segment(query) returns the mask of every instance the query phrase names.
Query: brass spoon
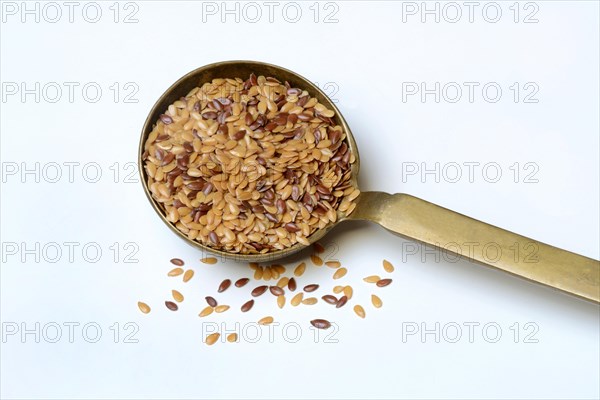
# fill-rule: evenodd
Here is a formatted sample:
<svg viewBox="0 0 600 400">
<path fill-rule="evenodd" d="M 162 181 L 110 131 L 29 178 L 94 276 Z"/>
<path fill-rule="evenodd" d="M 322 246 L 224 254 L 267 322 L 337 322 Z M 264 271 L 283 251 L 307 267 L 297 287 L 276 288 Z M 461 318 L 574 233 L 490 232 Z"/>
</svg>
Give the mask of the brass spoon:
<svg viewBox="0 0 600 400">
<path fill-rule="evenodd" d="M 319 240 L 336 224 L 348 220 L 367 220 L 376 222 L 393 233 L 464 256 L 470 259 L 595 302 L 600 302 L 600 262 L 596 260 L 548 245 L 488 224 L 406 194 L 389 194 L 381 192 L 363 192 L 358 198 L 355 210 L 348 216 L 339 213 L 337 222 L 317 231 L 308 238 L 311 244 Z M 337 123 L 341 125 L 346 133 L 350 150 L 356 155 L 356 161 L 352 166 L 352 184 L 358 187 L 357 178 L 360 164 L 358 150 L 351 131 L 337 107 L 320 89 L 305 78 L 287 69 L 266 63 L 251 61 L 226 61 L 200 67 L 179 79 L 154 104 L 143 126 L 138 152 L 138 165 L 142 183 L 147 196 L 156 212 L 172 231 L 194 247 L 214 253 L 227 258 L 250 262 L 260 262 L 282 258 L 306 248 L 300 242 L 289 248 L 264 254 L 233 254 L 213 249 L 189 238 L 166 219 L 163 207 L 153 199 L 147 184 L 147 178 L 142 157 L 145 141 L 155 122 L 168 106 L 197 86 L 216 78 L 233 77 L 244 78 L 252 74 L 277 77 L 280 81 L 287 81 L 293 86 L 305 89 L 327 107 L 335 111 Z M 478 251 L 461 254 L 459 249 L 453 251 L 452 243 L 460 244 L 479 243 Z M 530 249 L 534 257 L 526 260 L 522 257 L 515 259 L 515 249 Z M 494 255 L 488 257 L 480 247 L 486 244 L 494 244 Z"/>
</svg>

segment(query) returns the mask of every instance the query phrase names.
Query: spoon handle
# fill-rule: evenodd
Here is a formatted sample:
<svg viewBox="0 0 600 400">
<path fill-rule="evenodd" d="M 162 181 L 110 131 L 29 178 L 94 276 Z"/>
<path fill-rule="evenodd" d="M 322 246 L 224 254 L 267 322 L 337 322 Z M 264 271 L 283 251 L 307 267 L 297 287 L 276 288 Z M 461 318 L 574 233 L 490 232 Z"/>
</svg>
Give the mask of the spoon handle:
<svg viewBox="0 0 600 400">
<path fill-rule="evenodd" d="M 600 262 L 596 260 L 548 245 L 474 219 L 407 194 L 389 194 L 381 192 L 363 192 L 358 199 L 356 208 L 349 218 L 359 220 L 370 220 L 378 223 L 389 231 L 442 249 L 548 286 L 556 288 L 591 301 L 600 302 Z"/>
</svg>

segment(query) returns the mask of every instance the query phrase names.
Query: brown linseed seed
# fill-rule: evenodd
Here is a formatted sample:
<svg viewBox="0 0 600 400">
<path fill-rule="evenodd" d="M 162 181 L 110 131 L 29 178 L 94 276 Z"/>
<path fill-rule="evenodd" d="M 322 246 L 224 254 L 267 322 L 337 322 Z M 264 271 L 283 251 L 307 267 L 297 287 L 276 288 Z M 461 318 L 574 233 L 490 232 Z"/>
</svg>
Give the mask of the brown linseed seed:
<svg viewBox="0 0 600 400">
<path fill-rule="evenodd" d="M 180 267 L 184 265 L 184 261 L 178 258 L 174 258 L 170 260 L 171 263 L 175 265 Z"/>
<path fill-rule="evenodd" d="M 165 301 L 165 304 L 168 309 L 172 311 L 177 311 L 178 309 L 178 308 L 177 304 L 171 301 Z"/>
<path fill-rule="evenodd" d="M 270 286 L 269 289 L 272 295 L 273 294 L 275 296 L 280 296 L 284 294 L 284 291 L 281 287 L 277 286 Z"/>
<path fill-rule="evenodd" d="M 322 296 L 322 298 L 326 303 L 330 304 L 335 305 L 338 303 L 338 299 L 335 296 L 331 295 L 326 295 Z"/>
<path fill-rule="evenodd" d="M 230 279 L 226 279 L 222 281 L 218 288 L 218 292 L 221 293 L 228 289 L 229 288 L 231 284 L 231 280 Z"/>
<path fill-rule="evenodd" d="M 266 285 L 261 285 L 252 290 L 251 294 L 253 297 L 257 297 L 263 294 L 268 290 L 268 286 Z"/>
<path fill-rule="evenodd" d="M 386 278 L 387 279 L 382 279 L 376 282 L 376 285 L 379 287 L 383 287 L 387 286 L 392 283 L 392 279 Z"/>
<path fill-rule="evenodd" d="M 218 304 L 217 300 L 210 296 L 206 296 L 205 299 L 207 303 L 210 307 L 216 307 Z"/>
<path fill-rule="evenodd" d="M 241 310 L 242 312 L 246 312 L 250 310 L 253 306 L 254 304 L 254 300 L 252 299 L 248 301 L 241 306 Z"/>
<path fill-rule="evenodd" d="M 310 284 L 308 285 L 307 285 L 302 289 L 306 292 L 312 292 L 316 291 L 319 287 L 319 285 L 317 284 Z"/>
<path fill-rule="evenodd" d="M 294 291 L 296 290 L 297 286 L 296 281 L 294 277 L 293 277 L 289 279 L 288 284 L 288 290 L 293 292 Z"/>
<path fill-rule="evenodd" d="M 347 302 L 349 298 L 345 295 L 344 295 L 337 301 L 336 308 L 340 308 L 344 306 Z"/>
<path fill-rule="evenodd" d="M 322 319 L 316 319 L 309 322 L 316 328 L 321 329 L 327 329 L 331 327 L 331 323 L 329 321 Z"/>
<path fill-rule="evenodd" d="M 240 278 L 235 282 L 235 286 L 238 288 L 240 288 L 246 285 L 249 281 L 249 279 L 247 278 Z"/>
</svg>

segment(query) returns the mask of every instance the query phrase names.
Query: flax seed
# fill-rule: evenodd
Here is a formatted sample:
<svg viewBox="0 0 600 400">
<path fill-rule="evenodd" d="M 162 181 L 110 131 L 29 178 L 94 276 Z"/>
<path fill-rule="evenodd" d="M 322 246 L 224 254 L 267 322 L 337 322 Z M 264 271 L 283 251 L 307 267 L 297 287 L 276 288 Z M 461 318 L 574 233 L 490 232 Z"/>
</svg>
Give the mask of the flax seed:
<svg viewBox="0 0 600 400">
<path fill-rule="evenodd" d="M 274 317 L 268 316 L 267 317 L 261 318 L 258 322 L 259 325 L 266 325 L 270 324 L 274 321 L 273 318 Z"/>
<path fill-rule="evenodd" d="M 302 302 L 303 298 L 303 292 L 299 292 L 291 299 L 290 304 L 293 306 L 297 306 Z"/>
<path fill-rule="evenodd" d="M 203 258 L 200 260 L 202 263 L 209 264 L 216 264 L 218 260 L 214 257 L 205 257 L 207 258 Z"/>
<path fill-rule="evenodd" d="M 183 302 L 184 298 L 184 297 L 180 292 L 176 290 L 172 290 L 172 295 L 175 301 L 179 302 Z"/>
<path fill-rule="evenodd" d="M 208 335 L 205 340 L 205 343 L 210 346 L 217 342 L 217 341 L 220 337 L 220 333 L 211 333 L 213 334 Z"/>
<path fill-rule="evenodd" d="M 151 311 L 151 309 L 146 303 L 142 302 L 138 302 L 138 307 L 142 313 L 147 314 Z"/>
<path fill-rule="evenodd" d="M 340 268 L 336 270 L 333 276 L 333 279 L 339 279 L 346 275 L 347 271 L 347 269 L 345 268 Z"/>
<path fill-rule="evenodd" d="M 359 317 L 364 319 L 366 315 L 365 311 L 363 307 L 359 305 L 355 305 L 353 309 L 354 309 L 354 311 Z"/>
<path fill-rule="evenodd" d="M 168 272 L 168 276 L 173 277 L 178 276 L 184 273 L 184 270 L 181 268 L 174 268 Z"/>
<path fill-rule="evenodd" d="M 371 300 L 374 307 L 379 308 L 381 308 L 383 303 L 382 302 L 382 301 L 379 297 L 374 294 L 371 295 Z"/>
<path fill-rule="evenodd" d="M 189 269 L 185 271 L 183 278 L 183 282 L 187 282 L 191 280 L 192 279 L 194 275 L 194 271 L 190 269 Z"/>
<path fill-rule="evenodd" d="M 394 272 L 394 266 L 388 261 L 384 259 L 383 262 L 383 267 L 386 272 L 390 273 Z"/>
</svg>

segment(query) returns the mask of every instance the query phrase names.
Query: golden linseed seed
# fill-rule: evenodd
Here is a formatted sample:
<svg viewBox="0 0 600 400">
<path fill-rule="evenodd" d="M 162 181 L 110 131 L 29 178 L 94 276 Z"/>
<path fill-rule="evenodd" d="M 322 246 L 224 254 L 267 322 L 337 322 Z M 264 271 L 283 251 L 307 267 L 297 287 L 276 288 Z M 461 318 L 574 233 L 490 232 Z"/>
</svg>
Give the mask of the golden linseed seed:
<svg viewBox="0 0 600 400">
<path fill-rule="evenodd" d="M 254 278 L 256 280 L 261 280 L 263 275 L 263 268 L 264 267 L 258 266 L 256 270 L 255 269 Z"/>
<path fill-rule="evenodd" d="M 302 304 L 307 305 L 313 305 L 317 303 L 318 301 L 318 299 L 314 297 L 310 297 L 302 300 Z"/>
<path fill-rule="evenodd" d="M 323 260 L 316 254 L 312 254 L 310 257 L 313 264 L 317 266 L 322 266 L 323 264 Z"/>
<path fill-rule="evenodd" d="M 183 282 L 187 282 L 192 279 L 192 278 L 194 275 L 194 271 L 190 269 L 189 269 L 185 271 L 183 278 Z"/>
<path fill-rule="evenodd" d="M 277 298 L 277 302 L 278 306 L 280 309 L 284 307 L 286 299 L 284 295 L 279 295 Z"/>
<path fill-rule="evenodd" d="M 184 261 L 178 258 L 174 258 L 170 260 L 171 263 L 177 266 L 182 266 L 184 265 Z"/>
<path fill-rule="evenodd" d="M 200 260 L 202 263 L 209 264 L 216 264 L 218 260 L 214 257 L 205 257 L 207 258 L 203 258 Z"/>
<path fill-rule="evenodd" d="M 258 323 L 260 325 L 266 325 L 270 324 L 274 321 L 273 318 L 274 317 L 268 316 L 259 320 Z"/>
<path fill-rule="evenodd" d="M 182 302 L 184 300 L 184 296 L 178 291 L 176 290 L 172 290 L 172 295 L 175 301 L 180 302 Z"/>
<path fill-rule="evenodd" d="M 221 313 L 227 311 L 230 307 L 231 306 L 225 305 L 219 305 L 213 310 L 217 313 Z"/>
<path fill-rule="evenodd" d="M 334 260 L 330 260 L 325 262 L 325 265 L 331 268 L 333 268 L 335 269 L 340 267 L 341 265 L 342 264 L 338 261 Z"/>
<path fill-rule="evenodd" d="M 283 288 L 288 285 L 289 281 L 289 278 L 285 277 L 283 277 L 278 281 L 277 286 L 280 286 L 278 287 Z"/>
<path fill-rule="evenodd" d="M 333 276 L 333 279 L 339 279 L 346 275 L 347 271 L 347 269 L 345 268 L 340 268 L 336 270 Z"/>
<path fill-rule="evenodd" d="M 238 337 L 237 333 L 232 333 L 227 336 L 227 341 L 231 343 L 236 342 L 237 342 L 238 338 Z"/>
<path fill-rule="evenodd" d="M 375 283 L 382 279 L 377 275 L 373 275 L 371 276 L 370 276 L 363 278 L 363 282 L 364 281 L 368 283 Z"/>
<path fill-rule="evenodd" d="M 199 313 L 199 317 L 204 317 L 209 315 L 213 313 L 214 310 L 213 307 L 209 306 L 207 306 Z"/>
<path fill-rule="evenodd" d="M 306 266 L 305 262 L 301 262 L 295 269 L 294 271 L 294 275 L 297 277 L 299 277 L 303 275 L 305 271 Z"/>
<path fill-rule="evenodd" d="M 216 343 L 220 336 L 220 333 L 216 332 L 211 334 L 206 337 L 205 342 L 208 345 L 212 345 L 215 343 Z"/>
<path fill-rule="evenodd" d="M 379 297 L 374 294 L 371 295 L 371 300 L 374 307 L 379 308 L 383 307 L 382 306 L 382 301 Z"/>
<path fill-rule="evenodd" d="M 272 271 L 270 266 L 266 266 L 263 272 L 263 277 L 262 275 L 263 280 L 267 281 L 271 279 L 272 275 Z"/>
<path fill-rule="evenodd" d="M 353 295 L 353 290 L 351 286 L 345 286 L 343 291 L 345 296 L 349 297 L 347 298 L 350 299 L 351 299 Z"/>
<path fill-rule="evenodd" d="M 173 269 L 168 272 L 168 276 L 173 277 L 178 276 L 184 273 L 184 271 L 183 269 L 178 267 Z"/>
<path fill-rule="evenodd" d="M 284 274 L 286 271 L 286 267 L 281 264 L 275 264 L 271 266 L 276 272 L 280 274 Z"/>
<path fill-rule="evenodd" d="M 338 294 L 342 292 L 344 290 L 345 286 L 338 286 L 340 285 L 333 287 L 333 292 L 336 294 Z"/>
<path fill-rule="evenodd" d="M 303 292 L 299 292 L 291 299 L 290 304 L 293 306 L 297 306 L 302 302 L 303 298 Z"/>
<path fill-rule="evenodd" d="M 317 242 L 313 244 L 313 248 L 315 252 L 320 254 L 324 252 L 325 250 L 325 248 L 319 243 Z"/>
<path fill-rule="evenodd" d="M 355 313 L 361 318 L 365 318 L 366 314 L 364 309 L 363 307 L 359 305 L 355 305 L 354 308 L 353 307 Z"/>
<path fill-rule="evenodd" d="M 394 266 L 388 261 L 384 259 L 383 262 L 383 267 L 386 272 L 390 273 L 394 272 Z"/>
<path fill-rule="evenodd" d="M 142 313 L 147 314 L 151 311 L 151 309 L 146 303 L 142 302 L 138 302 L 138 307 Z"/>
</svg>

